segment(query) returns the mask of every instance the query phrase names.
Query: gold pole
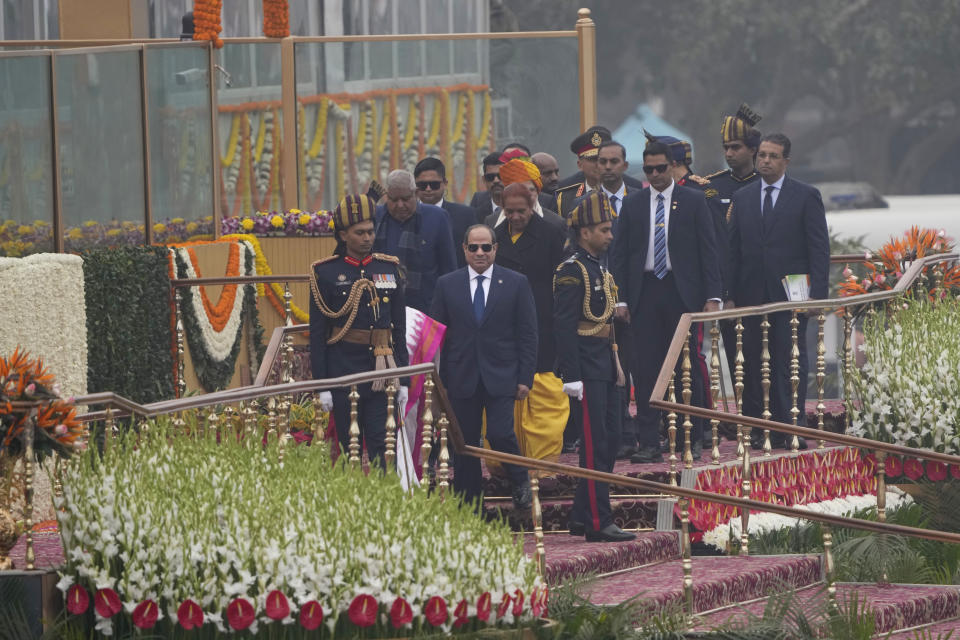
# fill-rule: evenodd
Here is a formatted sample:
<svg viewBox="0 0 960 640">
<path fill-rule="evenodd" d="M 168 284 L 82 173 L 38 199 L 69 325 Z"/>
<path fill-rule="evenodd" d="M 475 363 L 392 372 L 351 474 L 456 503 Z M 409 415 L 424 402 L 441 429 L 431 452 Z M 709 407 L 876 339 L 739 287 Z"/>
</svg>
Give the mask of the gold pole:
<svg viewBox="0 0 960 640">
<path fill-rule="evenodd" d="M 177 398 L 184 398 L 186 391 L 186 387 L 184 363 L 185 355 L 184 328 L 181 307 L 182 298 L 180 289 L 178 288 L 175 294 L 176 337 L 177 359 Z"/>
<path fill-rule="evenodd" d="M 440 437 L 440 448 L 438 456 L 438 463 L 439 467 L 438 474 L 438 488 L 440 500 L 443 501 L 449 487 L 449 452 L 447 438 L 447 429 L 449 423 L 445 413 L 441 412 L 438 422 Z"/>
<path fill-rule="evenodd" d="M 351 466 L 359 466 L 361 460 L 360 441 L 360 429 L 358 421 L 358 411 L 359 395 L 357 385 L 352 385 L 351 390 L 348 396 L 350 403 L 349 450 L 349 456 L 348 460 Z"/>
<path fill-rule="evenodd" d="M 671 486 L 678 486 L 678 480 L 676 447 L 677 415 L 675 411 L 671 408 L 667 415 L 668 423 L 669 463 L 670 467 L 669 478 L 669 482 Z M 672 370 L 668 390 L 668 401 L 671 403 L 676 403 L 675 381 L 675 370 Z"/>
<path fill-rule="evenodd" d="M 259 425 L 260 411 L 260 402 L 255 398 L 250 401 L 251 419 L 249 435 L 258 440 L 263 434 L 260 433 Z"/>
<path fill-rule="evenodd" d="M 831 529 L 828 524 L 824 523 L 821 525 L 824 550 L 823 561 L 828 600 L 828 611 L 831 615 L 838 611 L 836 597 L 836 588 L 834 580 L 835 569 L 832 551 L 833 542 Z"/>
<path fill-rule="evenodd" d="M 313 438 L 322 437 L 323 425 L 321 416 L 323 412 L 319 396 L 321 392 L 314 392 L 312 399 L 312 404 L 314 411 L 314 417 L 312 425 Z"/>
<path fill-rule="evenodd" d="M 931 279 L 931 292 L 933 295 L 934 303 L 939 303 L 944 275 L 940 262 L 933 265 L 931 270 L 932 274 Z"/>
<path fill-rule="evenodd" d="M 761 322 L 762 336 L 761 381 L 763 396 L 763 409 L 762 416 L 764 420 L 770 420 L 772 416 L 770 408 L 771 367 L 770 364 L 771 357 L 769 347 L 769 336 L 770 322 L 767 314 L 764 314 Z M 763 456 L 767 457 L 771 455 L 772 449 L 770 438 L 770 429 L 763 429 Z"/>
<path fill-rule="evenodd" d="M 791 362 L 790 369 L 791 373 L 792 403 L 791 407 L 792 425 L 797 426 L 800 413 L 798 405 L 799 371 L 799 344 L 798 333 L 799 321 L 797 311 L 793 310 L 790 322 L 792 343 L 791 354 Z M 799 441 L 797 435 L 792 435 L 790 447 L 792 453 L 796 453 L 799 449 Z"/>
<path fill-rule="evenodd" d="M 826 368 L 825 359 L 826 350 L 825 341 L 825 309 L 821 309 L 817 318 L 818 323 L 817 346 L 817 369 L 816 376 L 818 392 L 818 402 L 816 407 L 817 417 L 817 428 L 822 431 L 824 428 L 824 420 L 825 406 L 824 401 Z M 825 449 L 825 441 L 821 438 L 818 442 L 818 449 Z"/>
<path fill-rule="evenodd" d="M 683 404 L 690 406 L 692 393 L 691 382 L 690 332 L 689 329 L 683 346 L 681 383 L 682 387 L 681 391 Z M 684 447 L 683 460 L 685 469 L 692 469 L 693 465 L 693 458 L 691 448 L 691 435 L 692 423 L 690 413 L 688 412 L 684 414 L 683 428 L 684 430 Z"/>
<path fill-rule="evenodd" d="M 734 390 L 737 414 L 742 416 L 744 381 L 744 369 L 743 336 L 744 328 L 742 320 L 742 316 L 738 316 L 735 327 L 736 337 L 735 376 Z M 744 428 L 742 424 L 738 423 L 736 427 L 737 431 L 737 460 L 742 463 L 746 447 L 750 446 L 749 442 L 745 442 Z"/>
<path fill-rule="evenodd" d="M 219 435 L 220 427 L 220 419 L 214 407 L 209 412 L 206 418 L 206 426 L 202 433 L 206 434 L 208 431 Z M 234 426 L 235 418 L 231 407 L 227 406 L 232 410 L 225 423 L 228 425 L 228 430 L 231 434 L 235 434 L 236 430 Z"/>
<path fill-rule="evenodd" d="M 104 430 L 104 449 L 108 451 L 111 447 L 114 434 L 114 427 L 113 410 L 111 406 L 107 406 L 105 411 Z"/>
<path fill-rule="evenodd" d="M 694 610 L 691 544 L 689 529 L 689 499 L 680 496 L 679 500 L 681 524 L 682 565 L 684 598 L 683 607 L 687 627 L 692 629 Z"/>
<path fill-rule="evenodd" d="M 847 306 L 844 310 L 844 397 L 847 408 L 845 421 L 848 429 L 851 425 L 851 412 L 849 409 L 849 403 L 852 397 L 852 379 L 853 353 L 852 340 L 853 322 L 852 309 Z"/>
<path fill-rule="evenodd" d="M 221 232 L 221 222 L 223 213 L 221 209 L 221 179 L 222 173 L 218 127 L 219 110 L 217 97 L 218 85 L 216 78 L 216 67 L 215 50 L 212 42 L 208 42 L 207 55 L 209 94 L 210 122 L 211 137 L 210 141 L 211 163 L 211 193 L 213 209 L 213 225 L 214 239 L 219 239 Z"/>
<path fill-rule="evenodd" d="M 742 496 L 745 500 L 750 498 L 752 487 L 751 475 L 752 473 L 750 453 L 751 446 L 745 446 L 742 464 L 742 477 L 741 484 Z M 741 543 L 739 555 L 744 556 L 749 556 L 749 523 L 750 511 L 748 507 L 743 507 L 740 509 L 741 525 Z"/>
<path fill-rule="evenodd" d="M 298 148 L 296 72 L 295 43 L 291 37 L 281 39 L 281 76 L 282 122 L 281 170 L 284 207 L 288 210 L 298 206 L 298 154 L 303 151 Z"/>
<path fill-rule="evenodd" d="M 714 409 L 719 410 L 720 400 L 720 388 L 721 364 L 719 352 L 719 344 L 720 336 L 719 321 L 714 320 L 710 330 L 711 340 L 710 386 Z M 720 465 L 719 439 L 718 435 L 719 419 L 710 419 L 712 440 L 711 457 L 712 463 L 716 465 Z"/>
<path fill-rule="evenodd" d="M 278 428 L 278 418 L 276 410 L 277 406 L 277 402 L 274 397 L 270 397 L 267 403 L 268 415 L 267 413 L 268 436 L 272 436 L 276 437 L 279 435 Z"/>
<path fill-rule="evenodd" d="M 433 420 L 432 403 L 433 390 L 435 385 L 432 379 L 432 374 L 425 374 L 424 389 L 424 403 L 421 452 L 421 462 L 422 472 L 421 485 L 428 490 L 430 483 L 429 474 L 430 464 L 429 459 L 432 447 L 432 424 Z"/>
<path fill-rule="evenodd" d="M 35 569 L 35 555 L 33 535 L 34 481 L 34 447 L 36 408 L 31 408 L 24 428 L 25 452 L 24 464 L 25 470 L 25 486 L 24 499 L 25 503 L 24 518 L 26 548 L 25 555 L 25 569 L 30 571 Z"/>
<path fill-rule="evenodd" d="M 590 9 L 580 8 L 578 12 L 578 19 L 575 26 L 578 38 L 579 82 L 580 87 L 580 130 L 584 131 L 597 122 L 597 94 L 596 85 L 597 81 L 596 64 L 596 31 L 595 24 L 592 19 Z"/>
<path fill-rule="evenodd" d="M 535 471 L 530 474 L 530 478 L 532 499 L 532 515 L 534 531 L 535 545 L 535 558 L 538 574 L 542 578 L 545 573 L 545 555 L 544 534 L 542 524 L 542 509 L 539 494 L 539 473 Z"/>
<path fill-rule="evenodd" d="M 885 462 L 887 455 L 887 451 L 878 450 L 876 453 L 876 466 L 875 473 L 877 484 L 876 490 L 877 500 L 877 518 L 879 522 L 886 522 L 886 495 L 885 472 Z"/>
<path fill-rule="evenodd" d="M 394 468 L 396 456 L 396 437 L 397 423 L 395 417 L 395 398 L 397 391 L 397 386 L 392 378 L 386 388 L 387 416 L 385 426 L 386 427 L 385 446 L 385 471 Z"/>
</svg>

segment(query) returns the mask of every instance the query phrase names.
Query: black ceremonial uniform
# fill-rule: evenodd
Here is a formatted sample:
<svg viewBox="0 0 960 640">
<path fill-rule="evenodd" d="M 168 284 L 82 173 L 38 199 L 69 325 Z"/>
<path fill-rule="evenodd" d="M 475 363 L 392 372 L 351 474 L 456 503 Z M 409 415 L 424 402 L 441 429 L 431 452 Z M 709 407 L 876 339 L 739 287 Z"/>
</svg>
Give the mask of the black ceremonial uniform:
<svg viewBox="0 0 960 640">
<path fill-rule="evenodd" d="M 374 253 L 361 260 L 336 255 L 314 262 L 311 268 L 310 342 L 313 379 L 332 378 L 392 366 L 406 366 L 408 362 L 405 334 L 405 306 L 402 282 L 398 258 L 384 254 Z M 382 390 L 374 391 L 370 383 L 359 386 L 360 399 L 358 420 L 369 458 L 382 460 L 385 448 L 386 396 Z M 347 389 L 333 389 L 333 414 L 340 446 L 346 451 L 349 444 L 350 409 Z"/>
<path fill-rule="evenodd" d="M 613 344 L 612 314 L 616 304 L 616 288 L 612 277 L 597 258 L 579 247 L 575 253 L 557 268 L 554 280 L 554 327 L 559 375 L 565 383 L 580 381 L 584 386 L 582 402 L 571 398 L 571 413 L 580 421 L 583 435 L 579 451 L 581 467 L 611 473 L 619 444 L 621 388 L 616 385 L 618 375 Z M 587 532 L 601 530 L 613 523 L 607 484 L 581 480 L 578 485 L 571 515 L 571 523 L 583 523 Z M 585 311 L 585 299 L 589 295 L 589 317 Z"/>
<path fill-rule="evenodd" d="M 568 186 L 557 189 L 555 193 L 556 205 L 556 211 L 563 219 L 568 219 L 571 212 L 582 196 L 590 191 L 585 182 L 579 182 Z"/>
</svg>

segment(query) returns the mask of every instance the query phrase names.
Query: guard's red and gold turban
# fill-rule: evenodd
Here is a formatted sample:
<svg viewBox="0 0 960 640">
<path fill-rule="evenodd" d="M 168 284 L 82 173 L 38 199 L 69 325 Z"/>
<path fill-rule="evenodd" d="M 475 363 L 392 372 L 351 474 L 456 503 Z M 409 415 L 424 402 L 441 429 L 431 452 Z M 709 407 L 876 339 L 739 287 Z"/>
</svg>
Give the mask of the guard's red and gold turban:
<svg viewBox="0 0 960 640">
<path fill-rule="evenodd" d="M 504 164 L 499 168 L 499 172 L 501 180 L 505 186 L 515 183 L 530 181 L 534 183 L 538 190 L 542 190 L 542 182 L 540 172 L 536 165 L 531 162 L 515 158 Z"/>
</svg>

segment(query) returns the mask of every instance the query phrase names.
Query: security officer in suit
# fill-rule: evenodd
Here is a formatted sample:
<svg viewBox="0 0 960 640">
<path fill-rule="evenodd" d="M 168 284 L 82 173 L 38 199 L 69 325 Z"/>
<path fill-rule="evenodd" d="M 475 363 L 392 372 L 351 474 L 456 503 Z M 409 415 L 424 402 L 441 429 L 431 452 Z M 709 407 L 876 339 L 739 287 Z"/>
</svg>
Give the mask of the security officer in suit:
<svg viewBox="0 0 960 640">
<path fill-rule="evenodd" d="M 612 472 L 619 440 L 620 406 L 625 380 L 617 358 L 612 323 L 617 301 L 617 289 L 612 276 L 600 261 L 613 239 L 612 226 L 613 214 L 608 198 L 600 192 L 594 191 L 584 197 L 570 214 L 571 242 L 576 248 L 574 253 L 557 268 L 554 280 L 554 329 L 559 373 L 564 383 L 563 390 L 570 397 L 571 411 L 581 423 L 583 440 L 580 450 L 579 464 L 583 468 Z M 613 523 L 607 483 L 581 480 L 578 485 L 569 523 L 570 535 L 585 535 L 588 542 L 611 542 L 633 540 L 635 535 L 623 531 Z"/>
<path fill-rule="evenodd" d="M 369 195 L 348 195 L 338 205 L 331 216 L 338 243 L 334 255 L 314 262 L 311 268 L 310 341 L 312 374 L 314 379 L 332 378 L 357 373 L 408 365 L 408 356 L 405 339 L 405 308 L 402 272 L 397 257 L 372 252 L 376 203 Z M 382 464 L 385 450 L 386 400 L 386 382 L 382 380 L 359 386 L 359 419 L 361 442 L 365 442 L 369 460 Z M 344 451 L 348 451 L 350 419 L 349 389 L 337 389 L 320 393 L 321 408 L 332 412 L 340 445 Z M 398 403 L 404 402 L 408 391 L 405 386 L 399 386 Z"/>
<path fill-rule="evenodd" d="M 644 134 L 649 143 L 659 142 L 665 144 L 670 150 L 673 163 L 671 170 L 672 177 L 677 185 L 690 187 L 701 191 L 708 183 L 707 179 L 692 172 L 692 146 L 689 141 L 679 139 L 672 136 L 655 136 L 643 128 Z"/>
<path fill-rule="evenodd" d="M 556 205 L 555 210 L 564 218 L 568 218 L 570 213 L 577 203 L 578 199 L 591 191 L 600 189 L 601 183 L 601 170 L 597 161 L 599 150 L 603 144 L 612 140 L 611 132 L 605 127 L 601 126 L 594 126 L 575 138 L 570 145 L 570 149 L 577 157 L 578 172 L 560 181 L 557 186 L 556 193 Z M 643 187 L 643 183 L 625 174 L 623 180 L 629 187 L 639 189 Z"/>
</svg>

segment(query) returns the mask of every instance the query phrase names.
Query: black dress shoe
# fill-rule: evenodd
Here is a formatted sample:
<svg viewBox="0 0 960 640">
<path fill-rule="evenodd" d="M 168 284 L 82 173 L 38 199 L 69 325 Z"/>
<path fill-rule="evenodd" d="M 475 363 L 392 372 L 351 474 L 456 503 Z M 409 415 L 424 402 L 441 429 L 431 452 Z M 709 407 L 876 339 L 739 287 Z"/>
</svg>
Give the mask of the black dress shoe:
<svg viewBox="0 0 960 640">
<path fill-rule="evenodd" d="M 637 535 L 624 531 L 614 524 L 611 524 L 600 530 L 589 530 L 585 531 L 586 542 L 622 542 L 634 540 Z"/>
<path fill-rule="evenodd" d="M 637 452 L 637 447 L 625 444 L 619 447 L 616 457 L 618 459 L 626 459 L 633 455 L 633 454 Z"/>
<path fill-rule="evenodd" d="M 585 533 L 585 527 L 584 523 L 570 520 L 568 523 L 569 535 L 574 536 L 583 536 Z"/>
<path fill-rule="evenodd" d="M 702 457 L 703 449 L 703 442 L 695 442 L 691 444 L 691 454 L 694 461 L 698 461 Z"/>
<path fill-rule="evenodd" d="M 808 449 L 808 445 L 806 439 L 802 437 L 798 437 L 798 450 L 804 450 Z M 790 446 L 789 439 L 785 447 L 789 450 Z"/>
<path fill-rule="evenodd" d="M 662 453 L 654 449 L 644 448 L 640 448 L 637 453 L 633 454 L 630 458 L 631 463 L 640 463 L 645 464 L 662 462 L 663 458 Z"/>
<path fill-rule="evenodd" d="M 525 481 L 513 489 L 512 497 L 514 509 L 520 510 L 529 509 L 532 504 L 532 494 L 529 481 Z"/>
</svg>

